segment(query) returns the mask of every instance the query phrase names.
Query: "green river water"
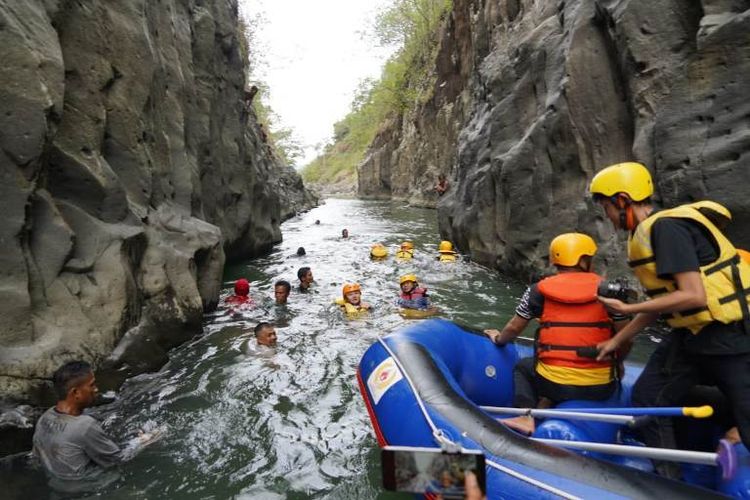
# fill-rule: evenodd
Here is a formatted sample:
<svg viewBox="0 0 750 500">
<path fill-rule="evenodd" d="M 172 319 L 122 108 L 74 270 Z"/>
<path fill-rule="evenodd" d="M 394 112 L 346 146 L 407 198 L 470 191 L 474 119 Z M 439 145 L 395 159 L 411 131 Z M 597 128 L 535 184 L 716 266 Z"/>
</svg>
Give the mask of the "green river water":
<svg viewBox="0 0 750 500">
<path fill-rule="evenodd" d="M 524 288 L 523 284 L 470 262 L 440 263 L 435 260 L 439 238 L 435 211 L 410 207 L 402 203 L 330 199 L 325 204 L 282 224 L 284 241 L 267 256 L 227 267 L 225 274 L 225 295 L 236 278 L 245 277 L 251 281 L 251 293 L 258 306 L 238 317 L 221 310 L 206 316 L 202 335 L 170 352 L 170 361 L 161 371 L 130 379 L 117 394 L 114 403 L 96 409 L 107 430 L 121 440 L 132 436 L 140 429 L 164 428 L 164 437 L 121 467 L 122 479 L 96 496 L 103 498 L 240 498 L 255 499 L 300 498 L 363 499 L 392 497 L 381 491 L 378 448 L 354 377 L 360 357 L 376 338 L 406 324 L 393 304 L 398 292 L 398 276 L 415 272 L 445 317 L 481 328 L 500 327 L 509 318 Z M 26 469 L 0 472 L 0 483 L 8 483 L 11 498 L 50 498 L 42 472 Z M 363 299 L 376 307 L 367 319 L 347 322 L 331 303 L 347 280 L 362 284 Z M 287 307 L 273 306 L 273 283 L 280 278 L 297 283 L 296 272 L 300 266 L 311 266 L 316 281 L 311 294 L 292 293 Z M 279 341 L 274 352 L 245 352 L 244 342 L 254 343 L 252 329 L 261 320 L 275 323 Z M 411 238 L 416 248 L 414 261 L 399 264 L 392 257 L 399 242 Z M 372 263 L 368 257 L 370 246 L 380 240 L 392 250 L 390 260 Z M 294 254 L 299 246 L 305 247 L 308 255 L 299 258 Z M 342 240 L 341 229 L 348 228 L 351 238 Z"/>
</svg>

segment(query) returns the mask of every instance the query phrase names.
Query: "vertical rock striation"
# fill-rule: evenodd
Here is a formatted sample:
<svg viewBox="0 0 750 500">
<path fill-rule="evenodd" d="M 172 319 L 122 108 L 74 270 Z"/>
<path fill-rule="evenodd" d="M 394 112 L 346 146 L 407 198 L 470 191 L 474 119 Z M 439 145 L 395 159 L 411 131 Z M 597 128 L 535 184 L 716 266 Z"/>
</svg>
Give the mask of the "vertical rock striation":
<svg viewBox="0 0 750 500">
<path fill-rule="evenodd" d="M 204 310 L 216 305 L 225 260 L 259 254 L 281 239 L 280 220 L 314 203 L 294 171 L 281 165 L 261 138 L 254 114 L 243 107 L 244 71 L 239 51 L 236 0 L 184 0 L 109 2 L 82 2 L 47 0 L 0 0 L 0 173 L 0 245 L 0 396 L 37 403 L 49 400 L 48 376 L 61 363 L 77 357 L 93 361 L 107 374 L 117 379 L 164 363 L 167 349 L 199 331 Z"/>
<path fill-rule="evenodd" d="M 447 21 L 436 69 L 437 81 L 432 99 L 410 116 L 399 117 L 375 141 L 359 172 L 361 194 L 428 201 L 432 170 L 450 173 L 451 189 L 438 203 L 440 231 L 476 260 L 510 273 L 527 276 L 543 265 L 549 240 L 562 231 L 582 230 L 593 234 L 602 244 L 604 262 L 622 271 L 622 244 L 597 209 L 584 198 L 591 175 L 607 164 L 635 159 L 646 163 L 655 175 L 657 199 L 667 206 L 707 197 L 728 205 L 735 217 L 729 232 L 738 245 L 750 247 L 750 198 L 743 196 L 750 181 L 750 104 L 748 100 L 750 65 L 750 3 L 739 0 L 637 2 L 626 0 L 563 0 L 543 2 L 528 0 L 455 0 L 453 12 Z"/>
</svg>

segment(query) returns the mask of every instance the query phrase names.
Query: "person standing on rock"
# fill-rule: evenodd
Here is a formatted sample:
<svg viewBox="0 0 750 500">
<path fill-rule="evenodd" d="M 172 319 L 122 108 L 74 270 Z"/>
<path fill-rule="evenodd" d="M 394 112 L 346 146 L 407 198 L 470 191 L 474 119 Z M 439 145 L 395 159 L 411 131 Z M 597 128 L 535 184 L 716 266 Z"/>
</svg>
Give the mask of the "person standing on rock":
<svg viewBox="0 0 750 500">
<path fill-rule="evenodd" d="M 438 179 L 434 189 L 438 196 L 442 196 L 449 188 L 449 184 L 445 175 L 445 174 L 438 174 Z"/>
<path fill-rule="evenodd" d="M 609 166 L 594 175 L 589 191 L 616 229 L 628 232 L 628 262 L 650 299 L 639 303 L 628 304 L 615 299 L 599 297 L 609 310 L 622 314 L 636 314 L 635 318 L 613 338 L 601 344 L 599 359 L 604 359 L 660 316 L 665 318 L 672 331 L 653 353 L 633 389 L 632 402 L 634 406 L 676 406 L 694 386 L 705 380 L 712 380 L 730 402 L 742 442 L 750 449 L 750 309 L 748 305 L 750 290 L 750 265 L 741 259 L 737 250 L 720 229 L 732 217 L 727 209 L 715 202 L 703 201 L 657 211 L 652 204 L 653 182 L 648 169 L 640 163 L 628 162 Z M 648 446 L 677 448 L 672 419 L 659 418 L 641 428 Z M 670 462 L 656 463 L 658 473 L 677 479 L 681 472 L 679 466 Z"/>
<path fill-rule="evenodd" d="M 550 260 L 557 270 L 557 274 L 532 285 L 524 293 L 514 315 L 501 331 L 490 329 L 484 331 L 496 345 L 504 345 L 516 339 L 534 317 L 540 321 L 535 345 L 537 349 L 536 356 L 520 359 L 515 367 L 513 376 L 515 389 L 514 406 L 520 408 L 548 407 L 552 404 L 572 399 L 604 400 L 609 398 L 618 386 L 616 362 L 612 359 L 596 360 L 597 344 L 612 337 L 615 330 L 625 324 L 626 317 L 608 313 L 605 307 L 597 301 L 598 288 L 603 278 L 593 272 L 592 260 L 597 250 L 594 240 L 587 235 L 579 233 L 565 233 L 551 240 L 549 252 Z M 534 419 L 529 415 L 503 420 L 506 425 L 527 434 L 534 432 Z"/>
<path fill-rule="evenodd" d="M 91 491 L 105 486 L 120 477 L 117 473 L 104 471 L 119 464 L 127 458 L 128 453 L 117 445 L 104 431 L 98 421 L 82 412 L 94 403 L 98 390 L 91 366 L 83 361 L 73 361 L 61 366 L 53 375 L 53 385 L 58 398 L 56 405 L 45 412 L 37 423 L 33 438 L 33 453 L 40 461 L 48 475 L 53 489 L 69 493 Z M 155 439 L 156 433 L 143 433 L 134 442 L 141 447 Z"/>
</svg>

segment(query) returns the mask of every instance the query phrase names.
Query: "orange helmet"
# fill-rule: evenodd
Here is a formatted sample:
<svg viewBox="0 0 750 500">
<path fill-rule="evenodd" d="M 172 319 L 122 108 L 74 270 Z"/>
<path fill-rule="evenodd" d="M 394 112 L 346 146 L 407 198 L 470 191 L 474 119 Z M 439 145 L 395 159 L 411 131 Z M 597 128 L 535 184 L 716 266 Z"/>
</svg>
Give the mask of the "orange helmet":
<svg viewBox="0 0 750 500">
<path fill-rule="evenodd" d="M 446 240 L 442 240 L 439 245 L 438 250 L 441 253 L 454 253 L 453 246 L 451 242 Z"/>
<path fill-rule="evenodd" d="M 347 293 L 349 293 L 355 291 L 360 291 L 361 293 L 361 286 L 357 283 L 347 283 L 343 285 L 342 293 L 344 297 L 345 297 Z"/>
</svg>

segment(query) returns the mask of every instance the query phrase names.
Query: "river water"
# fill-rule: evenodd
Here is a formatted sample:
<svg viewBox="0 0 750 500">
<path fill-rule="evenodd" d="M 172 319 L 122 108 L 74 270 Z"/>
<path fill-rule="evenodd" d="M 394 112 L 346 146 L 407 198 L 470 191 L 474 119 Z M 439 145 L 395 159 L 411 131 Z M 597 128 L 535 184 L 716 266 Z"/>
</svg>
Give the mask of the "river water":
<svg viewBox="0 0 750 500">
<path fill-rule="evenodd" d="M 415 272 L 445 317 L 481 328 L 499 327 L 511 316 L 524 285 L 470 262 L 442 263 L 436 261 L 438 240 L 436 211 L 409 207 L 402 203 L 331 199 L 321 206 L 283 223 L 283 240 L 269 256 L 229 266 L 225 273 L 225 296 L 239 276 L 249 279 L 256 307 L 239 315 L 220 310 L 206 316 L 203 335 L 171 351 L 169 363 L 159 372 L 132 378 L 122 387 L 113 403 L 95 410 L 109 432 L 123 441 L 142 429 L 164 429 L 163 438 L 121 467 L 122 478 L 100 494 L 107 498 L 245 498 L 249 499 L 304 498 L 358 499 L 387 498 L 380 485 L 379 453 L 354 375 L 361 355 L 376 338 L 406 324 L 393 305 L 398 293 L 398 276 Z M 332 303 L 346 280 L 362 284 L 363 299 L 376 307 L 366 319 L 347 321 Z M 11 474 L 0 472 L 0 482 L 10 482 L 10 497 L 35 498 L 50 497 L 42 473 L 25 469 Z M 296 286 L 296 270 L 303 266 L 311 266 L 315 279 L 313 293 L 301 294 L 293 290 L 287 307 L 273 305 L 273 282 L 284 278 Z M 252 329 L 260 321 L 274 322 L 279 338 L 276 350 L 256 350 Z M 416 249 L 414 261 L 400 264 L 392 258 L 399 241 L 411 239 Z M 380 240 L 392 250 L 390 260 L 373 263 L 368 257 L 371 245 Z M 294 254 L 301 245 L 308 253 L 301 258 Z M 347 228 L 351 237 L 342 240 L 341 229 Z"/>
</svg>

